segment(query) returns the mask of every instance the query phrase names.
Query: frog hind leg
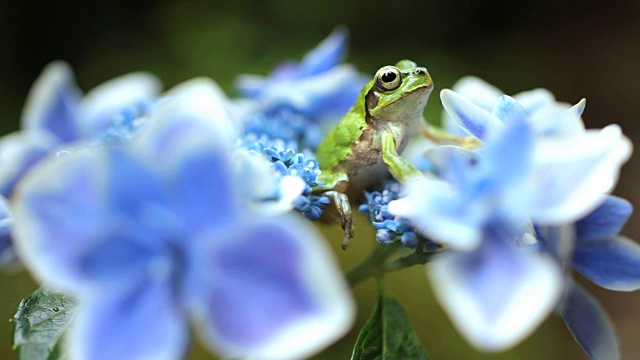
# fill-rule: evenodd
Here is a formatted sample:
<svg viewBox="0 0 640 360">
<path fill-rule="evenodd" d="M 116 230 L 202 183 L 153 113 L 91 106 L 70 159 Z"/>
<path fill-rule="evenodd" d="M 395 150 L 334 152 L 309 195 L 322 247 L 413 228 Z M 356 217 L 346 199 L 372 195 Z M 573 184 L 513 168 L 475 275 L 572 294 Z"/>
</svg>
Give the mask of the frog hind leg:
<svg viewBox="0 0 640 360">
<path fill-rule="evenodd" d="M 352 212 L 348 196 L 345 193 L 348 187 L 349 182 L 348 175 L 343 172 L 323 172 L 320 176 L 320 181 L 325 184 L 314 188 L 314 192 L 319 193 L 330 198 L 334 204 L 339 216 L 341 220 L 341 225 L 344 231 L 344 235 L 341 247 L 346 250 L 351 239 L 354 235 L 355 227 L 353 221 Z"/>
<path fill-rule="evenodd" d="M 387 132 L 382 135 L 382 158 L 392 176 L 401 183 L 405 183 L 422 176 L 422 173 L 413 165 L 407 160 L 399 155 L 396 150 L 395 141 L 391 133 Z"/>
<path fill-rule="evenodd" d="M 324 195 L 328 197 L 332 200 L 339 215 L 341 220 L 341 225 L 344 231 L 344 236 L 341 245 L 342 249 L 345 250 L 347 249 L 351 238 L 354 236 L 355 228 L 353 220 L 352 210 L 350 204 L 349 199 L 347 195 L 341 192 L 333 190 L 324 192 Z"/>
<path fill-rule="evenodd" d="M 460 136 L 449 133 L 442 129 L 430 125 L 425 122 L 420 128 L 420 134 L 424 137 L 432 141 L 437 144 L 443 144 L 460 146 L 461 147 L 472 150 L 482 146 L 482 142 L 473 136 Z"/>
</svg>

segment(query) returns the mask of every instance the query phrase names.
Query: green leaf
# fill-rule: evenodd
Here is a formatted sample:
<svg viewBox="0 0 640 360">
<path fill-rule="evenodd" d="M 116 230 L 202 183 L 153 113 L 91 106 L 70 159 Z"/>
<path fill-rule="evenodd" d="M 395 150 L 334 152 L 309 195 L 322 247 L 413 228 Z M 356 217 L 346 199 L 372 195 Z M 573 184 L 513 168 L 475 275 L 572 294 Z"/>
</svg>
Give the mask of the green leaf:
<svg viewBox="0 0 640 360">
<path fill-rule="evenodd" d="M 427 354 L 408 321 L 405 310 L 398 300 L 385 292 L 384 285 L 380 284 L 380 289 L 378 297 L 378 303 L 373 313 L 361 331 L 357 339 L 351 360 L 400 360 L 409 359 L 424 360 L 428 359 Z"/>
<path fill-rule="evenodd" d="M 76 306 L 76 299 L 61 293 L 56 293 L 40 288 L 22 300 L 12 320 L 15 324 L 13 349 L 17 351 L 19 360 L 61 360 L 66 358 L 60 348 L 60 340 L 70 321 Z"/>
</svg>

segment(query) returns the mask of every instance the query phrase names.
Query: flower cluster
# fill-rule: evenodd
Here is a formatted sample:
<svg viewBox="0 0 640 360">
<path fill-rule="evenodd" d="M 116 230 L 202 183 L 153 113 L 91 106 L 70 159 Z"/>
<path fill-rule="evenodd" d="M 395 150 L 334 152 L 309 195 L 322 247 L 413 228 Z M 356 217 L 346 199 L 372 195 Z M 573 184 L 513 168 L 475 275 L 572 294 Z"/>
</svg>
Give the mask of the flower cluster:
<svg viewBox="0 0 640 360">
<path fill-rule="evenodd" d="M 376 240 L 380 243 L 387 244 L 399 240 L 405 246 L 411 248 L 416 248 L 419 243 L 419 238 L 410 222 L 406 219 L 390 214 L 388 208 L 389 202 L 398 199 L 400 187 L 399 183 L 395 182 L 387 182 L 381 191 L 365 191 L 366 202 L 357 209 L 361 212 L 369 214 L 371 222 L 376 230 Z"/>
<path fill-rule="evenodd" d="M 626 284 L 616 289 L 634 290 L 640 285 L 640 247 L 633 242 L 618 240 L 616 235 L 631 209 L 620 200 L 606 196 L 613 187 L 621 165 L 631 154 L 631 145 L 615 124 L 600 130 L 586 130 L 580 117 L 584 108 L 584 100 L 572 107 L 555 101 L 547 90 L 538 90 L 519 94 L 517 99 L 504 95 L 494 96 L 497 90 L 474 78 L 465 78 L 460 86 L 462 93 L 443 89 L 441 97 L 449 124 L 454 120 L 459 126 L 458 132 L 472 135 L 486 144 L 476 151 L 450 146 L 436 146 L 425 154 L 437 170 L 407 185 L 406 197 L 389 203 L 389 213 L 410 219 L 420 233 L 450 248 L 429 269 L 429 277 L 443 306 L 461 332 L 473 345 L 486 350 L 498 350 L 510 347 L 526 336 L 556 307 L 561 307 L 568 326 L 580 344 L 593 359 L 618 358 L 617 343 L 610 324 L 595 301 L 562 274 L 564 263 L 569 260 L 591 279 L 607 278 L 606 283 Z M 605 260 L 621 260 L 625 270 L 603 266 Z"/>
</svg>

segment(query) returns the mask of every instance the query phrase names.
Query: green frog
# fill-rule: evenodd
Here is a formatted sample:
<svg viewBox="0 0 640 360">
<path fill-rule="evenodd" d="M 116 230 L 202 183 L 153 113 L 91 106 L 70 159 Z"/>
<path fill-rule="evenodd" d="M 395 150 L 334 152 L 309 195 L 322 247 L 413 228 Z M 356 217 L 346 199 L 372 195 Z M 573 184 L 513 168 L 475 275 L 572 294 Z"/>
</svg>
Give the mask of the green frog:
<svg viewBox="0 0 640 360">
<path fill-rule="evenodd" d="M 365 85 L 354 104 L 337 125 L 327 136 L 317 149 L 317 158 L 321 167 L 320 179 L 325 185 L 314 188 L 314 192 L 326 195 L 333 201 L 340 217 L 342 227 L 345 231 L 341 248 L 346 249 L 354 233 L 354 227 L 349 199 L 359 195 L 367 187 L 381 180 L 389 173 L 403 184 L 422 174 L 413 165 L 399 155 L 413 135 L 420 133 L 438 142 L 456 143 L 457 139 L 447 134 L 443 134 L 428 126 L 423 117 L 423 112 L 433 87 L 433 82 L 426 68 L 418 66 L 410 60 L 401 60 L 393 66 L 385 66 L 379 69 L 372 80 Z"/>
</svg>

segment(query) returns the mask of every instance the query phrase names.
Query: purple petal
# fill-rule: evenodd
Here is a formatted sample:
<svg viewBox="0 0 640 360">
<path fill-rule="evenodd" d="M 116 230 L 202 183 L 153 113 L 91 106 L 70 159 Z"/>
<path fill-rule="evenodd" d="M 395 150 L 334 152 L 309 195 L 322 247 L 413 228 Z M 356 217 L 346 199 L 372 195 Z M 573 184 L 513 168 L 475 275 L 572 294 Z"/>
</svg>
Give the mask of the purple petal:
<svg viewBox="0 0 640 360">
<path fill-rule="evenodd" d="M 624 199 L 614 196 L 607 196 L 606 200 L 594 211 L 576 223 L 576 239 L 581 242 L 607 238 L 618 234 L 630 216 L 633 210 L 631 203 Z"/>
<path fill-rule="evenodd" d="M 587 242 L 578 242 L 572 260 L 572 264 L 575 269 L 595 283 L 605 288 L 620 291 L 632 291 L 640 289 L 640 245 L 624 237 L 614 237 L 598 240 L 594 240 Z"/>
<path fill-rule="evenodd" d="M 193 283 L 198 312 L 196 319 L 202 323 L 208 343 L 230 357 L 265 358 L 300 358 L 309 356 L 341 337 L 351 325 L 353 310 L 350 293 L 328 250 L 314 231 L 296 218 L 280 217 L 257 223 L 247 219 L 228 242 L 211 251 L 202 252 L 200 266 L 194 274 Z"/>
<path fill-rule="evenodd" d="M 46 131 L 34 129 L 35 130 L 20 131 L 5 136 L 0 139 L 0 162 L 2 166 L 0 169 L 0 194 L 6 197 L 10 197 L 12 195 L 16 185 L 31 168 L 42 159 L 48 155 L 58 144 L 58 140 Z"/>
<path fill-rule="evenodd" d="M 486 229 L 484 241 L 477 251 L 469 253 L 455 253 L 443 254 L 441 259 L 433 263 L 428 273 L 438 299 L 462 335 L 473 345 L 482 350 L 495 351 L 511 347 L 531 333 L 553 308 L 561 292 L 562 278 L 559 266 L 550 257 L 521 248 L 515 248 L 510 242 L 513 237 Z"/>
<path fill-rule="evenodd" d="M 615 360 L 620 359 L 620 354 L 618 341 L 612 323 L 599 303 L 589 294 L 577 284 L 570 280 L 568 295 L 561 308 L 562 316 L 567 326 L 576 340 L 589 356 L 593 360 Z"/>
<path fill-rule="evenodd" d="M 312 50 L 308 52 L 300 63 L 298 69 L 298 77 L 301 78 L 315 75 L 327 71 L 338 64 L 344 56 L 347 48 L 348 34 L 346 28 L 338 27 L 331 34 Z"/>
<path fill-rule="evenodd" d="M 75 326 L 70 329 L 69 345 L 72 358 L 97 360 L 128 359 L 143 359 L 166 360 L 182 358 L 188 345 L 188 331 L 183 310 L 169 283 L 147 281 L 135 287 L 124 288 L 119 291 L 97 292 L 88 298 L 82 298 L 75 319 Z"/>
<path fill-rule="evenodd" d="M 493 132 L 505 126 L 497 117 L 490 112 L 482 108 L 475 105 L 461 96 L 450 90 L 445 89 L 441 91 L 441 100 L 445 109 L 450 116 L 457 120 L 464 130 L 470 134 L 480 139 L 484 139 L 488 132 Z"/>
<path fill-rule="evenodd" d="M 30 90 L 22 117 L 23 128 L 46 130 L 50 132 L 63 142 L 70 142 L 78 139 L 79 135 L 77 127 L 77 110 L 81 95 L 75 83 L 72 71 L 68 64 L 60 61 L 48 64 Z"/>
</svg>

